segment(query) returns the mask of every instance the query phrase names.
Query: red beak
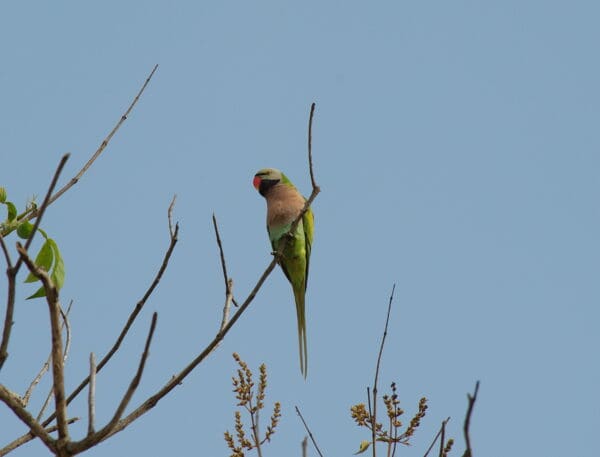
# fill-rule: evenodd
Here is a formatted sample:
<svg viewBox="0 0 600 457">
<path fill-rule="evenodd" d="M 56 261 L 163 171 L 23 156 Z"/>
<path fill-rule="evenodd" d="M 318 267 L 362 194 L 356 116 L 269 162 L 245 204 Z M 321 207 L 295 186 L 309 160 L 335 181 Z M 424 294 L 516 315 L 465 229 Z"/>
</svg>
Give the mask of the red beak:
<svg viewBox="0 0 600 457">
<path fill-rule="evenodd" d="M 255 176 L 253 180 L 253 185 L 258 191 L 261 182 L 261 178 L 259 176 Z"/>
</svg>

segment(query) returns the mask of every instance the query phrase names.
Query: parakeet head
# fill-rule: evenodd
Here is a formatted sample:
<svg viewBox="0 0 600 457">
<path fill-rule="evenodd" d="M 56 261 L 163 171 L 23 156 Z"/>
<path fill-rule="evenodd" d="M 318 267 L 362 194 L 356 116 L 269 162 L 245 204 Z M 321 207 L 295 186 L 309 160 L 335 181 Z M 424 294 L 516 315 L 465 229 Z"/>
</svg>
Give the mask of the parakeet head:
<svg viewBox="0 0 600 457">
<path fill-rule="evenodd" d="M 255 175 L 253 181 L 254 186 L 263 197 L 265 197 L 267 192 L 275 185 L 281 182 L 289 182 L 289 181 L 282 172 L 276 169 L 270 168 L 266 168 L 258 171 Z"/>
</svg>

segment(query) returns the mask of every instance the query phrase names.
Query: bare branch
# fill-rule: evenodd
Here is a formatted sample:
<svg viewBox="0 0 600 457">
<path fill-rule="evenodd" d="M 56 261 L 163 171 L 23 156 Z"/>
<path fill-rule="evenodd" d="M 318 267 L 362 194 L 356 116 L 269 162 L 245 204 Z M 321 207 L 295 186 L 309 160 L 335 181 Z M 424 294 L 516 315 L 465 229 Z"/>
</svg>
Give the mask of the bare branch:
<svg viewBox="0 0 600 457">
<path fill-rule="evenodd" d="M 150 81 L 158 67 L 156 64 L 128 108 L 107 136 L 102 142 L 98 148 L 88 161 L 78 173 L 64 186 L 51 197 L 47 206 L 53 203 L 78 182 L 84 174 L 92 165 L 108 145 L 112 138 L 116 133 L 128 117 L 130 113 L 138 102 L 140 98 Z M 40 212 L 39 210 L 31 209 L 18 216 L 20 222 L 30 220 L 39 216 Z"/>
<path fill-rule="evenodd" d="M 0 457 L 2 457 L 6 455 L 22 445 L 27 443 L 35 438 L 36 436 L 29 432 L 16 439 L 1 449 L 0 450 Z M 58 427 L 55 425 L 45 429 L 47 433 L 51 433 L 56 431 Z M 79 420 L 78 416 L 68 420 L 68 424 L 71 424 Z"/>
<path fill-rule="evenodd" d="M 371 441 L 373 456 L 374 457 L 376 456 L 376 424 L 375 417 L 373 414 L 372 402 L 371 397 L 371 392 L 369 387 L 367 387 L 367 401 L 369 416 L 371 422 L 370 426 L 372 433 L 372 441 Z"/>
<path fill-rule="evenodd" d="M 439 452 L 438 457 L 443 457 L 445 442 L 445 429 L 446 423 L 447 422 L 443 421 L 441 426 L 441 430 Z"/>
<path fill-rule="evenodd" d="M 386 320 L 377 360 L 374 381 L 372 392 L 373 394 L 372 409 L 373 407 L 372 416 L 373 425 L 372 428 L 372 447 L 373 457 L 376 457 L 376 427 L 375 425 L 377 421 L 376 415 L 377 409 L 377 388 L 380 366 L 383 351 L 388 329 L 391 309 L 395 289 L 395 285 L 394 283 L 389 299 Z"/>
<path fill-rule="evenodd" d="M 139 417 L 147 412 L 151 409 L 163 398 L 184 380 L 190 372 L 206 358 L 216 347 L 223 339 L 251 303 L 262 286 L 276 265 L 276 260 L 273 259 L 261 276 L 253 289 L 238 310 L 224 327 L 217 333 L 213 339 L 199 355 L 194 359 L 179 373 L 171 378 L 157 393 L 150 397 L 131 413 L 120 421 L 109 436 L 110 436 L 122 430 Z"/>
<path fill-rule="evenodd" d="M 68 439 L 67 412 L 65 395 L 63 349 L 60 322 L 60 309 L 58 292 L 50 277 L 46 271 L 36 266 L 34 262 L 30 259 L 25 248 L 19 243 L 17 243 L 17 250 L 20 255 L 20 259 L 25 262 L 31 273 L 39 279 L 43 283 L 45 290 L 47 302 L 49 306 L 52 343 L 52 362 L 53 386 L 58 429 L 60 442 L 66 442 Z"/>
<path fill-rule="evenodd" d="M 90 435 L 78 442 L 71 442 L 67 444 L 68 451 L 72 454 L 80 453 L 94 446 L 104 440 L 112 431 L 118 423 L 137 388 L 139 385 L 149 353 L 151 343 L 156 326 L 157 318 L 157 313 L 153 312 L 151 324 L 147 337 L 144 350 L 141 356 L 137 371 L 115 412 L 111 420 L 99 431 Z"/>
<path fill-rule="evenodd" d="M 9 264 L 6 271 L 7 279 L 7 301 L 5 315 L 2 338 L 0 345 L 0 370 L 1 370 L 8 356 L 8 348 L 13 321 L 16 287 L 16 278 L 17 272 L 10 262 L 4 241 L 0 233 L 0 241 L 7 257 Z"/>
<path fill-rule="evenodd" d="M 39 383 L 44 375 L 49 369 L 52 358 L 52 351 L 51 351 L 46 361 L 36 376 L 30 384 L 23 397 L 23 402 L 26 407 L 28 404 L 34 389 Z M 61 309 L 62 322 L 61 325 L 61 332 L 67 325 L 67 334 L 65 348 L 65 353 L 63 361 L 66 361 L 70 346 L 71 335 L 70 326 L 68 322 L 68 317 L 73 301 L 71 301 L 65 314 Z M 44 406 L 38 415 L 36 420 L 40 421 L 46 404 L 48 403 L 52 390 L 51 390 Z"/>
<path fill-rule="evenodd" d="M 449 416 L 447 419 L 443 421 L 441 426 L 434 438 L 432 442 L 427 450 L 424 455 L 424 457 L 427 457 L 429 453 L 433 448 L 435 444 L 445 428 L 445 425 L 449 422 L 450 418 Z M 443 444 L 443 440 L 442 438 L 442 442 Z M 443 449 L 443 445 L 442 443 L 442 447 Z"/>
<path fill-rule="evenodd" d="M 0 400 L 6 404 L 13 412 L 30 430 L 32 434 L 40 438 L 47 447 L 54 453 L 56 446 L 56 442 L 40 424 L 33 417 L 24 407 L 17 396 L 1 384 L 0 385 Z"/>
<path fill-rule="evenodd" d="M 313 120 L 316 104 L 313 102 L 311 105 L 309 118 L 308 133 L 308 146 L 309 168 L 311 180 L 313 189 L 318 188 L 314 177 L 312 157 L 312 130 Z"/>
<path fill-rule="evenodd" d="M 296 406 L 295 405 L 295 409 L 303 424 L 316 450 L 320 457 L 324 457 L 320 450 L 314 438 L 312 433 L 302 415 L 298 407 Z"/>
<path fill-rule="evenodd" d="M 470 425 L 470 421 L 474 406 L 476 401 L 480 383 L 481 382 L 477 381 L 475 387 L 473 395 L 467 394 L 468 402 L 468 407 L 465 419 L 464 424 L 463 430 L 466 444 L 466 449 L 464 453 L 463 452 L 463 457 L 472 457 L 472 451 L 471 447 L 469 431 Z"/>
<path fill-rule="evenodd" d="M 175 234 L 173 229 L 172 218 L 172 214 L 174 207 L 176 201 L 177 195 L 174 195 L 170 204 L 168 208 L 168 222 L 170 237 L 173 238 Z"/>
<path fill-rule="evenodd" d="M 231 295 L 231 300 L 237 308 L 238 305 L 233 298 L 232 289 L 233 280 L 228 276 L 226 264 L 223 247 L 218 228 L 218 226 L 215 214 L 213 212 L 212 219 L 216 237 L 217 244 L 219 249 L 222 270 L 224 278 L 225 288 L 226 302 L 228 296 Z"/>
<path fill-rule="evenodd" d="M 233 292 L 232 294 L 233 286 L 233 279 L 230 278 L 227 282 L 228 291 L 226 295 L 225 303 L 223 309 L 221 326 L 220 327 L 220 332 L 226 326 L 229 320 L 230 309 L 233 298 Z"/>
<path fill-rule="evenodd" d="M 0 247 L 1 247 L 4 254 L 7 265 L 7 268 L 10 269 L 12 268 L 11 258 L 4 240 L 2 233 L 0 233 Z"/>
<path fill-rule="evenodd" d="M 153 281 L 143 296 L 138 302 L 129 316 L 116 341 L 108 352 L 97 365 L 97 372 L 99 372 L 110 360 L 120 347 L 125 337 L 128 333 L 134 322 L 145 305 L 148 299 L 158 285 L 166 269 L 178 239 L 179 226 L 175 223 L 175 227 L 161 265 Z M 88 375 L 71 394 L 67 399 L 67 404 L 77 397 L 82 390 L 88 385 L 90 379 Z M 43 424 L 45 426 L 49 425 L 56 416 L 54 413 L 46 419 Z"/>
<path fill-rule="evenodd" d="M 135 391 L 139 385 L 149 353 L 150 347 L 155 330 L 157 321 L 157 313 L 153 312 L 151 324 L 147 337 L 145 347 L 140 359 L 137 372 L 132 380 L 128 389 L 115 413 L 113 418 L 107 426 L 108 430 L 121 418 Z"/>
<path fill-rule="evenodd" d="M 24 249 L 27 251 L 31 245 L 35 234 L 41 222 L 43 215 L 50 203 L 51 196 L 53 192 L 63 168 L 70 156 L 67 152 L 61 159 L 57 168 L 42 204 L 37 211 L 37 217 L 32 230 L 28 238 L 25 243 Z M 18 272 L 22 261 L 22 257 L 20 257 L 14 267 Z"/>
<path fill-rule="evenodd" d="M 88 401 L 88 436 L 93 434 L 95 431 L 94 427 L 95 419 L 95 398 L 96 376 L 96 360 L 93 351 L 90 355 L 90 374 L 89 376 L 90 380 L 89 384 Z"/>
</svg>

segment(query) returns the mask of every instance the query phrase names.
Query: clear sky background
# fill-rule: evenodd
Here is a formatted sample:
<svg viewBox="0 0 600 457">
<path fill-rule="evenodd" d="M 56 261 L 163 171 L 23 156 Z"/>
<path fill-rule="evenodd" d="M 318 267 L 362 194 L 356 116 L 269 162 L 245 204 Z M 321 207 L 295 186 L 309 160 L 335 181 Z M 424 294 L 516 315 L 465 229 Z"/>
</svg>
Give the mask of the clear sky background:
<svg viewBox="0 0 600 457">
<path fill-rule="evenodd" d="M 156 272 L 168 243 L 167 208 L 173 194 L 179 195 L 174 215 L 181 225 L 180 240 L 167 273 L 117 357 L 98 377 L 98 422 L 108 420 L 134 372 L 153 310 L 160 318 L 144 379 L 130 406 L 135 407 L 176 373 L 212 339 L 220 323 L 224 289 L 211 220 L 213 210 L 218 218 L 237 299 L 243 299 L 271 259 L 265 227 L 265 203 L 250 184 L 255 171 L 266 166 L 282 169 L 307 196 L 311 191 L 305 150 L 309 103 L 316 102 L 313 145 L 316 177 L 323 190 L 314 204 L 316 224 L 308 294 L 309 375 L 306 381 L 300 376 L 293 297 L 283 274 L 275 270 L 252 305 L 214 354 L 149 414 L 87 455 L 229 455 L 221 434 L 233 428 L 232 351 L 237 351 L 255 370 L 264 361 L 270 370 L 267 403 L 282 401 L 283 421 L 264 455 L 299 455 L 304 430 L 292 407 L 299 405 L 326 456 L 351 455 L 368 435 L 350 420 L 349 406 L 366 400 L 365 387 L 371 383 L 390 290 L 396 282 L 396 294 L 380 380 L 382 391 L 395 380 L 408 421 L 422 395 L 431 400 L 428 414 L 410 446 L 398 455 L 422 456 L 443 419 L 451 415 L 448 433 L 458 439 L 453 456 L 463 453 L 462 427 L 467 395 L 482 380 L 472 424 L 473 448 L 477 456 L 596 456 L 600 415 L 599 206 L 600 138 L 599 3 L 591 1 L 453 1 L 356 2 L 350 1 L 98 2 L 5 2 L 0 8 L 0 183 L 8 188 L 9 198 L 21 206 L 34 194 L 41 200 L 62 153 L 71 152 L 61 184 L 78 171 L 119 118 L 154 65 L 160 65 L 143 98 L 105 152 L 80 183 L 52 206 L 42 225 L 61 247 L 68 272 L 62 301 L 72 300 L 73 345 L 66 374 L 69 391 L 86 375 L 89 352 L 103 355 Z M 42 300 L 24 301 L 34 287 L 20 284 L 10 358 L 1 373 L 0 381 L 21 394 L 48 354 L 47 306 Z M 0 410 L 0 447 L 26 430 L 3 406 Z M 48 451 L 33 442 L 13 454 L 36 457 Z M 84 395 L 70 407 L 70 415 L 85 417 Z M 33 401 L 35 412 L 49 384 L 46 378 Z M 83 419 L 72 434 L 81 439 L 87 427 Z"/>
</svg>

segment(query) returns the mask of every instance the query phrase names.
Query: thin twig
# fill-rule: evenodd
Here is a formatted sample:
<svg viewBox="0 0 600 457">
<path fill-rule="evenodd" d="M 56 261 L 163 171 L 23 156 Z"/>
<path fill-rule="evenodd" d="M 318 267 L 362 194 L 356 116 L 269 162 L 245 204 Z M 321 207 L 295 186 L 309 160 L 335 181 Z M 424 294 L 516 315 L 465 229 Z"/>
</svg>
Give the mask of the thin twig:
<svg viewBox="0 0 600 457">
<path fill-rule="evenodd" d="M 232 292 L 233 288 L 233 279 L 230 278 L 227 282 L 228 291 L 226 294 L 225 304 L 224 305 L 222 315 L 222 319 L 220 329 L 221 330 L 228 324 L 229 319 L 231 304 L 233 300 L 233 296 Z"/>
<path fill-rule="evenodd" d="M 96 151 L 77 174 L 64 186 L 51 197 L 48 203 L 48 205 L 52 204 L 79 181 L 84 174 L 88 170 L 101 154 L 108 145 L 112 138 L 116 133 L 128 117 L 130 113 L 138 102 L 140 98 L 150 81 L 159 65 L 155 65 L 139 91 L 125 112 L 107 136 L 102 142 Z M 30 220 L 35 217 L 39 217 L 39 210 L 31 209 L 18 216 L 19 222 Z"/>
<path fill-rule="evenodd" d="M 176 200 L 177 196 L 176 193 L 173 197 L 171 202 L 168 208 L 168 225 L 169 229 L 170 237 L 173 238 L 174 234 L 172 219 L 172 214 Z"/>
<path fill-rule="evenodd" d="M 0 400 L 5 403 L 22 422 L 28 427 L 32 434 L 40 438 L 50 451 L 54 453 L 56 448 L 56 442 L 48 433 L 23 406 L 18 397 L 1 384 L 0 385 Z"/>
<path fill-rule="evenodd" d="M 446 423 L 442 421 L 441 430 L 439 452 L 438 457 L 443 457 L 444 448 L 445 442 L 445 429 Z"/>
<path fill-rule="evenodd" d="M 62 314 L 64 324 L 66 325 L 67 333 L 65 348 L 63 359 L 63 364 L 65 364 L 67 359 L 70 348 L 71 338 L 71 334 L 70 325 L 65 313 L 63 312 L 61 307 L 61 316 Z M 44 413 L 54 395 L 53 385 L 49 390 L 44 403 L 41 408 L 37 416 L 36 420 L 41 421 Z M 67 313 L 69 312 L 71 307 L 72 302 L 71 300 Z M 51 362 L 52 353 L 50 353 L 49 359 Z"/>
<path fill-rule="evenodd" d="M 249 404 L 247 408 L 250 414 L 251 422 L 251 428 L 254 441 L 255 448 L 257 452 L 258 457 L 262 457 L 262 452 L 260 436 L 259 427 L 259 411 L 258 406 L 255 410 L 252 404 L 252 398 L 250 398 Z"/>
<path fill-rule="evenodd" d="M 372 421 L 376 425 L 377 417 L 377 387 L 381 360 L 388 329 L 391 310 L 395 288 L 395 284 L 394 283 L 389 299 L 386 320 L 383 334 L 379 350 L 376 366 L 373 388 L 372 390 L 373 396 L 373 410 Z M 373 457 L 376 457 L 376 426 L 372 426 L 372 435 Z"/>
<path fill-rule="evenodd" d="M 7 277 L 7 302 L 4 321 L 2 341 L 0 344 L 0 370 L 1 370 L 8 356 L 8 348 L 13 322 L 14 308 L 16 292 L 16 275 L 17 273 L 13 267 L 9 266 L 6 271 Z"/>
<path fill-rule="evenodd" d="M 107 426 L 108 430 L 120 419 L 139 384 L 142 376 L 149 353 L 150 347 L 156 327 L 157 319 L 157 312 L 154 312 L 152 316 L 151 325 L 147 337 L 144 350 L 141 356 L 137 371 L 131 382 L 129 387 L 123 398 L 112 419 Z"/>
<path fill-rule="evenodd" d="M 464 433 L 466 448 L 465 452 L 463 453 L 463 457 L 472 457 L 472 452 L 470 440 L 470 421 L 474 406 L 476 401 L 480 383 L 481 382 L 477 381 L 475 387 L 473 395 L 467 394 L 468 402 L 468 407 L 464 423 L 463 431 Z"/>
<path fill-rule="evenodd" d="M 93 434 L 95 431 L 95 399 L 96 377 L 96 359 L 93 351 L 90 355 L 89 364 L 90 362 L 90 372 L 89 379 L 90 377 L 88 396 L 88 436 Z"/>
<path fill-rule="evenodd" d="M 12 265 L 10 255 L 7 247 L 5 243 L 4 238 L 0 232 L 0 245 L 3 251 L 6 261 L 8 270 L 12 268 Z"/>
<path fill-rule="evenodd" d="M 1 449 L 0 450 L 0 457 L 2 457 L 6 455 L 15 449 L 28 442 L 32 440 L 36 437 L 32 432 L 28 432 L 13 441 Z M 47 433 L 52 433 L 56 431 L 58 427 L 55 425 L 45 429 Z M 78 416 L 68 420 L 69 425 L 79 420 Z"/>
<path fill-rule="evenodd" d="M 13 322 L 14 309 L 16 290 L 16 275 L 17 273 L 13 267 L 9 267 L 6 272 L 8 280 L 7 289 L 7 301 L 3 331 L 2 341 L 0 344 L 0 370 L 1 370 L 9 354 L 8 349 Z"/>
<path fill-rule="evenodd" d="M 376 444 L 376 422 L 373 413 L 370 388 L 367 386 L 366 391 L 367 389 L 367 403 L 370 421 L 372 440 L 371 439 L 372 451 L 373 457 L 377 456 L 376 455 L 376 448 L 375 450 Z"/>
<path fill-rule="evenodd" d="M 50 352 L 46 361 L 36 376 L 30 384 L 23 397 L 23 402 L 26 407 L 28 404 L 34 389 L 39 383 L 44 375 L 49 369 L 52 357 L 52 352 Z M 71 336 L 70 325 L 68 325 L 68 315 L 72 306 L 73 301 L 71 301 L 65 313 L 61 311 L 62 318 L 61 333 L 67 324 L 67 333 L 65 355 L 65 361 L 70 347 L 70 342 Z M 43 411 L 43 407 L 36 419 L 40 422 Z M 52 390 L 49 395 L 51 394 Z"/>
<path fill-rule="evenodd" d="M 303 424 L 316 450 L 320 457 L 324 457 L 320 450 L 314 438 L 312 433 L 302 415 L 298 407 L 296 406 L 295 405 L 295 409 Z"/>
<path fill-rule="evenodd" d="M 429 453 L 432 449 L 440 436 L 442 432 L 442 427 L 446 427 L 444 426 L 449 422 L 450 418 L 449 416 L 447 419 L 443 421 L 441 426 L 434 438 L 432 442 L 427 450 L 424 455 L 424 457 L 427 457 Z"/>
<path fill-rule="evenodd" d="M 121 420 L 110 436 L 122 430 L 139 417 L 147 412 L 151 409 L 163 398 L 183 381 L 191 371 L 205 359 L 216 347 L 223 339 L 251 303 L 266 280 L 275 267 L 276 263 L 276 259 L 273 259 L 261 276 L 253 289 L 238 310 L 229 321 L 226 326 L 217 333 L 213 339 L 197 357 L 192 360 L 183 370 L 173 377 L 157 392 L 146 400 L 137 408 L 127 416 Z"/>
<path fill-rule="evenodd" d="M 70 156 L 67 152 L 61 159 L 57 168 L 42 204 L 37 211 L 37 217 L 30 234 L 25 243 L 24 247 L 25 251 L 29 250 L 35 234 L 41 222 L 43 215 L 50 203 L 51 196 L 53 192 L 63 168 Z M 22 262 L 22 257 L 20 257 L 16 263 L 14 268 L 18 271 Z"/>
<path fill-rule="evenodd" d="M 157 314 L 155 311 L 152 316 L 151 325 L 146 340 L 145 347 L 140 359 L 136 373 L 116 410 L 111 419 L 101 430 L 88 436 L 79 442 L 70 442 L 67 446 L 69 452 L 73 455 L 84 451 L 94 446 L 105 439 L 113 430 L 118 423 L 137 388 L 139 384 L 144 371 L 157 321 Z"/>
<path fill-rule="evenodd" d="M 315 180 L 314 175 L 313 169 L 312 154 L 312 130 L 313 120 L 316 104 L 313 102 L 311 105 L 309 118 L 308 133 L 308 148 L 309 164 L 310 176 L 313 189 L 318 187 Z"/>
<path fill-rule="evenodd" d="M 226 300 L 227 302 L 227 297 L 231 294 L 231 300 L 237 308 L 238 305 L 233 298 L 232 290 L 231 288 L 233 283 L 232 279 L 228 276 L 225 258 L 224 251 L 222 244 L 221 238 L 219 233 L 218 226 L 215 214 L 213 212 L 212 219 L 216 237 L 217 244 L 219 249 L 222 270 L 224 278 Z"/>
</svg>

